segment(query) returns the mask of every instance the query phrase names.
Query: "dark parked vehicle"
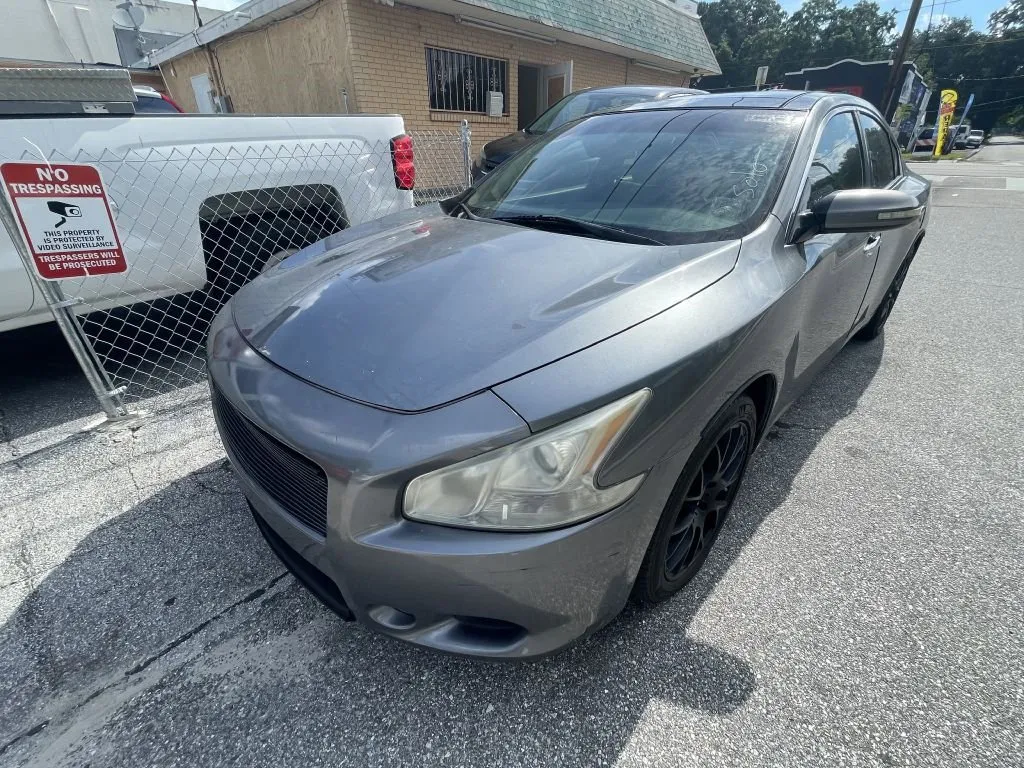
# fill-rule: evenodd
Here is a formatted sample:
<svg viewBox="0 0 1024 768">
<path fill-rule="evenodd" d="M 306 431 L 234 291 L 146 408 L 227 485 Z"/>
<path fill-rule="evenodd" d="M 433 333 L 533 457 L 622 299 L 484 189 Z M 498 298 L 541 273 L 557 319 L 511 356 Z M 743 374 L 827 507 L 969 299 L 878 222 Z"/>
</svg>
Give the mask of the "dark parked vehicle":
<svg viewBox="0 0 1024 768">
<path fill-rule="evenodd" d="M 458 198 L 359 225 L 298 252 L 241 290 L 214 321 L 207 350 L 214 409 L 225 447 L 264 537 L 298 579 L 340 615 L 415 644 L 456 653 L 519 658 L 551 653 L 606 624 L 631 597 L 646 604 L 666 600 L 696 575 L 726 522 L 753 450 L 783 412 L 848 339 L 874 339 L 885 325 L 925 231 L 931 186 L 906 168 L 880 114 L 866 101 L 842 94 L 774 91 L 667 99 L 658 106 L 593 116 L 550 133 Z"/>
<path fill-rule="evenodd" d="M 655 101 L 675 96 L 707 93 L 701 90 L 678 87 L 650 86 L 619 86 L 587 89 L 574 92 L 564 97 L 539 116 L 529 125 L 519 131 L 486 144 L 474 162 L 472 170 L 474 182 L 477 181 L 517 152 L 536 141 L 542 136 L 574 120 L 596 113 L 617 110 L 642 102 Z"/>
<path fill-rule="evenodd" d="M 930 154 L 934 153 L 935 145 L 936 141 L 934 128 L 924 128 L 917 136 L 911 149 L 912 153 L 926 152 Z"/>
<path fill-rule="evenodd" d="M 135 86 L 134 90 L 136 98 L 135 109 L 135 114 L 181 114 L 182 110 L 170 97 L 157 91 L 153 88 L 145 86 Z"/>
<path fill-rule="evenodd" d="M 951 132 L 956 132 L 952 139 L 952 145 L 953 149 L 966 149 L 968 146 L 968 138 L 971 131 L 971 127 L 969 123 L 960 126 L 951 128 Z"/>
</svg>

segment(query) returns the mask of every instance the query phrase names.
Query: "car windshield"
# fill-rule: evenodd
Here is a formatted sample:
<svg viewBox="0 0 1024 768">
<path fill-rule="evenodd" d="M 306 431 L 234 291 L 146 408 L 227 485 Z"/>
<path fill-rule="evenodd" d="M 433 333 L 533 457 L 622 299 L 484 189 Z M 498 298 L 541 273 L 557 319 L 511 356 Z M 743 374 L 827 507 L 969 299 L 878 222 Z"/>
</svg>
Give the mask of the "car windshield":
<svg viewBox="0 0 1024 768">
<path fill-rule="evenodd" d="M 973 137 L 981 137 L 984 135 L 984 131 L 980 130 L 972 130 L 969 135 Z"/>
<path fill-rule="evenodd" d="M 468 214 L 540 227 L 570 220 L 603 228 L 667 244 L 703 242 L 743 236 L 763 220 L 776 195 L 806 115 L 802 113 L 748 109 L 715 110 L 710 109 L 629 112 L 595 116 L 557 132 L 523 150 L 491 174 L 461 202 Z M 589 231 L 589 236 L 601 237 L 598 231 Z"/>
<path fill-rule="evenodd" d="M 543 113 L 525 129 L 528 134 L 544 134 L 581 117 L 605 111 L 610 111 L 626 107 L 644 101 L 651 100 L 655 97 L 650 93 L 594 91 L 581 91 L 565 97 Z"/>
</svg>

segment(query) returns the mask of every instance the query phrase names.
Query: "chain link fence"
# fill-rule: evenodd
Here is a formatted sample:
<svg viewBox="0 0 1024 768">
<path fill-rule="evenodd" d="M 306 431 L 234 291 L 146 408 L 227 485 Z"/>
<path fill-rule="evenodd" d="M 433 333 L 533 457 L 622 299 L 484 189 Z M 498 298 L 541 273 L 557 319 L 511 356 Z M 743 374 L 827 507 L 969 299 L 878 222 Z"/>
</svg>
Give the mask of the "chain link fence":
<svg viewBox="0 0 1024 768">
<path fill-rule="evenodd" d="M 0 162 L 91 164 L 104 181 L 128 271 L 49 281 L 33 277 L 109 417 L 137 410 L 139 401 L 206 380 L 204 344 L 211 321 L 226 301 L 247 282 L 300 249 L 336 233 L 396 211 L 450 197 L 470 184 L 469 130 L 465 123 L 460 130 L 411 132 L 417 179 L 413 192 L 398 188 L 390 143 L 369 144 L 361 140 L 314 141 L 190 149 L 152 147 L 115 153 L 40 156 L 28 151 L 18 157 L 0 157 Z M 0 213 L 28 269 L 32 257 L 25 248 L 14 212 L 0 195 Z"/>
</svg>

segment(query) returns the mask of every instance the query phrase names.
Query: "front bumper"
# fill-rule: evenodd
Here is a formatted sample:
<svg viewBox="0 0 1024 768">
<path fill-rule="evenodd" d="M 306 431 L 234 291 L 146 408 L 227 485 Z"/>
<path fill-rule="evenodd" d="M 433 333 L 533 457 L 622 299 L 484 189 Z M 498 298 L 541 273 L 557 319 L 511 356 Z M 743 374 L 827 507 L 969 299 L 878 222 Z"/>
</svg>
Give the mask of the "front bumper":
<svg viewBox="0 0 1024 768">
<path fill-rule="evenodd" d="M 338 613 L 350 615 L 374 630 L 433 649 L 476 656 L 522 658 L 552 653 L 603 625 L 622 609 L 675 476 L 666 467 L 655 467 L 633 498 L 617 509 L 587 522 L 557 530 L 531 533 L 504 533 L 450 528 L 410 521 L 401 516 L 401 497 L 408 480 L 425 471 L 528 436 L 526 424 L 492 392 L 485 392 L 434 411 L 411 414 L 392 413 L 329 394 L 279 369 L 255 353 L 236 332 L 227 309 L 217 318 L 211 331 L 208 372 L 222 400 L 261 431 L 320 466 L 327 475 L 325 534 L 321 535 L 299 520 L 244 467 L 229 439 L 224 441 L 240 484 L 270 543 L 295 574 Z M 340 601 L 329 599 L 332 584 Z M 218 414 L 218 425 L 224 435 L 223 415 Z"/>
</svg>

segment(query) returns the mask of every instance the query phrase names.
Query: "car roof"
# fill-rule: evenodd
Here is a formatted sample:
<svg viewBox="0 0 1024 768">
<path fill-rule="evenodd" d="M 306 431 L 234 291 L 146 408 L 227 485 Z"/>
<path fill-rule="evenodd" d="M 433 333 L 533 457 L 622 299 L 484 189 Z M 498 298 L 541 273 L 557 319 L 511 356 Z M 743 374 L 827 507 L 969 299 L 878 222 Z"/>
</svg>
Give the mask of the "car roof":
<svg viewBox="0 0 1024 768">
<path fill-rule="evenodd" d="M 646 97 L 652 101 L 665 99 L 670 97 L 677 96 L 706 94 L 707 92 L 702 90 L 679 86 L 674 87 L 670 86 L 625 85 L 621 86 L 595 87 L 575 91 L 572 95 L 583 93 L 598 93 L 616 95 Z"/>
<path fill-rule="evenodd" d="M 800 111 L 808 111 L 820 102 L 827 100 L 837 105 L 848 104 L 875 109 L 868 101 L 847 94 L 815 91 L 777 90 L 764 91 L 744 91 L 727 93 L 686 95 L 635 104 L 621 111 L 683 108 L 724 108 L 743 107 Z"/>
</svg>

